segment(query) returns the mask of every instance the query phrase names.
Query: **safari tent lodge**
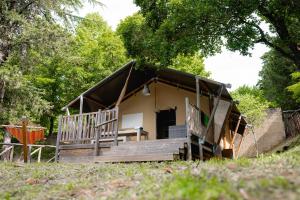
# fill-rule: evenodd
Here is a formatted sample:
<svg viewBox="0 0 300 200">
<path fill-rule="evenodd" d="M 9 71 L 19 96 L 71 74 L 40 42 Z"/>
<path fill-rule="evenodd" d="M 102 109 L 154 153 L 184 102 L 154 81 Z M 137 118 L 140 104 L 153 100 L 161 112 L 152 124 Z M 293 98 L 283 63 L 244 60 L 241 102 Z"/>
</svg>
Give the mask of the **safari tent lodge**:
<svg viewBox="0 0 300 200">
<path fill-rule="evenodd" d="M 168 68 L 158 69 L 152 66 L 139 66 L 135 61 L 131 61 L 108 77 L 83 93 L 63 108 L 67 115 L 60 116 L 56 148 L 56 160 L 60 162 L 120 162 L 143 161 L 186 160 L 197 159 L 206 160 L 214 156 L 234 158 L 237 150 L 234 140 L 236 135 L 245 133 L 246 121 L 241 115 L 227 89 L 228 85 L 187 73 Z M 77 110 L 77 114 L 70 114 L 70 108 Z"/>
</svg>

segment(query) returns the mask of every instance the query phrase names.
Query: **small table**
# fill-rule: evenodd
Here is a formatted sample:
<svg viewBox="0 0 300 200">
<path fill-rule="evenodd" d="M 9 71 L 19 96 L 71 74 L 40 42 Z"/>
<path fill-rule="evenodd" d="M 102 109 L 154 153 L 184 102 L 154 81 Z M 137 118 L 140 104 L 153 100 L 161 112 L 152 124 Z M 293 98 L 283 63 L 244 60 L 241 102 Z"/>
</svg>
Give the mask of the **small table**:
<svg viewBox="0 0 300 200">
<path fill-rule="evenodd" d="M 143 128 L 139 128 L 137 129 L 123 129 L 122 131 L 122 129 L 118 131 L 118 136 L 135 136 L 138 138 L 135 140 L 140 141 L 141 141 L 141 137 L 143 134 L 146 140 L 148 139 L 148 132 L 144 131 Z"/>
</svg>

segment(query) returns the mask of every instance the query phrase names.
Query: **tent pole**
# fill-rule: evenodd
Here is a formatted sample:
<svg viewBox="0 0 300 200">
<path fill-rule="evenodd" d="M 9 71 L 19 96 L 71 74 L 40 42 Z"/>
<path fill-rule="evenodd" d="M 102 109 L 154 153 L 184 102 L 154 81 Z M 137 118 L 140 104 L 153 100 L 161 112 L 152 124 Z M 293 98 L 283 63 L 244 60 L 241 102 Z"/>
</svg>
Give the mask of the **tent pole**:
<svg viewBox="0 0 300 200">
<path fill-rule="evenodd" d="M 68 107 L 66 107 L 66 112 L 67 116 L 70 116 L 70 112 Z"/>
<path fill-rule="evenodd" d="M 198 76 L 194 77 L 196 78 L 196 104 L 199 109 L 200 109 L 200 94 L 199 81 L 199 77 Z"/>
<path fill-rule="evenodd" d="M 80 116 L 83 112 L 83 95 L 81 95 L 80 98 L 80 114 L 79 112 Z"/>
</svg>

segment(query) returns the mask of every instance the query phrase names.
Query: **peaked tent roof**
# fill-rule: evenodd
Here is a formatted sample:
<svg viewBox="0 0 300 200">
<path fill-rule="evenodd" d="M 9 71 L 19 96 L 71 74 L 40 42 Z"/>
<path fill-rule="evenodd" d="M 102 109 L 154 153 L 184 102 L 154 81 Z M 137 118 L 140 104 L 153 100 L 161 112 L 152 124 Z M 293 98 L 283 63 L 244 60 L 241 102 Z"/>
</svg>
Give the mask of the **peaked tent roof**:
<svg viewBox="0 0 300 200">
<path fill-rule="evenodd" d="M 112 74 L 81 94 L 62 109 L 68 107 L 79 108 L 80 104 L 80 96 L 82 95 L 84 99 L 83 112 L 90 112 L 111 107 L 116 103 L 131 68 L 133 65 L 133 69 L 130 76 L 126 92 L 123 100 L 142 88 L 144 84 L 157 80 L 181 88 L 194 92 L 196 92 L 195 75 L 168 68 L 159 69 L 153 66 L 149 65 L 137 66 L 136 61 L 131 61 Z M 220 86 L 225 84 L 202 77 L 197 76 L 199 78 L 200 90 L 203 95 L 207 95 L 212 94 L 216 96 L 219 92 Z M 234 101 L 225 87 L 222 93 L 221 98 L 225 100 Z M 233 106 L 232 112 L 237 115 L 236 120 L 237 120 L 240 113 L 235 104 Z M 241 123 L 246 124 L 244 118 Z"/>
<path fill-rule="evenodd" d="M 119 96 L 129 72 L 132 65 L 134 67 L 131 74 L 125 96 L 131 93 L 138 88 L 148 82 L 155 79 L 174 85 L 178 87 L 192 91 L 196 91 L 195 80 L 196 76 L 188 73 L 183 72 L 168 68 L 158 69 L 152 66 L 147 65 L 141 66 L 137 66 L 135 61 L 131 61 L 109 76 L 98 83 L 94 86 L 84 92 L 72 101 L 63 108 L 70 107 L 77 108 L 79 107 L 80 97 L 82 95 L 88 102 L 84 108 L 84 111 L 89 111 L 88 105 L 93 103 L 97 104 L 102 108 L 106 108 L 114 104 L 117 100 Z M 223 83 L 222 83 L 198 76 L 200 83 L 200 91 L 204 94 L 209 94 L 209 93 L 217 95 L 219 88 Z M 232 98 L 226 89 L 224 89 L 221 97 L 227 100 L 232 100 Z"/>
</svg>

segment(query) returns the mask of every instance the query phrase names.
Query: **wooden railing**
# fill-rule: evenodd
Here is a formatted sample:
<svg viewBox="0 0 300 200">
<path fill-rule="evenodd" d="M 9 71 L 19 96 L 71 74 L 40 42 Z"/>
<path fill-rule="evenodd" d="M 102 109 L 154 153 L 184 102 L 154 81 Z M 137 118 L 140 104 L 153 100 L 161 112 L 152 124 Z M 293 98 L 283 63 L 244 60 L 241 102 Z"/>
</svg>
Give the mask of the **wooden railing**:
<svg viewBox="0 0 300 200">
<path fill-rule="evenodd" d="M 41 162 L 42 150 L 44 148 L 56 148 L 56 146 L 50 145 L 42 145 L 28 144 L 28 150 L 29 148 L 28 155 L 28 162 L 32 162 L 32 156 L 37 153 L 38 154 L 36 162 Z M 19 143 L 0 143 L 0 145 L 7 146 L 9 147 L 7 148 L 6 148 L 1 152 L 0 153 L 0 158 L 3 158 L 3 160 L 9 161 L 13 162 L 11 161 L 15 160 L 14 158 L 14 150 L 16 146 L 23 146 L 23 144 Z M 52 158 L 45 162 L 48 162 L 54 161 L 55 157 L 52 157 Z M 32 148 L 36 148 L 36 149 L 32 151 Z M 19 161 L 21 159 L 20 157 Z"/>
<path fill-rule="evenodd" d="M 73 144 L 77 146 L 86 147 L 92 145 L 94 145 L 95 155 L 99 155 L 99 142 L 102 141 L 108 143 L 110 146 L 112 141 L 114 145 L 118 145 L 118 107 L 112 109 L 95 112 L 80 114 L 64 116 L 60 116 L 59 120 L 58 133 L 57 139 L 56 146 L 55 160 L 58 161 L 60 148 L 60 144 L 68 145 L 69 147 Z"/>
<path fill-rule="evenodd" d="M 60 142 L 69 143 L 85 143 L 90 142 L 90 141 L 95 139 L 96 126 L 99 122 L 99 112 L 91 112 L 93 113 L 88 113 L 65 116 L 60 117 L 59 127 L 60 135 Z"/>
<path fill-rule="evenodd" d="M 199 156 L 200 160 L 203 160 L 203 149 L 204 139 L 205 141 L 203 134 L 204 133 L 201 129 L 201 113 L 199 109 L 195 106 L 189 103 L 189 99 L 187 98 L 185 99 L 186 103 L 186 122 L 187 132 L 188 148 L 187 157 L 188 155 L 188 160 L 189 160 L 193 159 L 192 144 L 192 135 L 196 136 L 198 139 L 197 143 L 199 147 Z"/>
<path fill-rule="evenodd" d="M 81 144 L 90 143 L 100 139 L 117 138 L 118 131 L 118 122 L 117 124 L 118 116 L 118 108 L 107 110 L 100 110 L 97 112 L 85 113 L 80 115 L 80 114 L 65 116 L 60 117 L 59 126 L 59 142 L 66 143 Z"/>
</svg>

